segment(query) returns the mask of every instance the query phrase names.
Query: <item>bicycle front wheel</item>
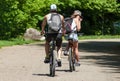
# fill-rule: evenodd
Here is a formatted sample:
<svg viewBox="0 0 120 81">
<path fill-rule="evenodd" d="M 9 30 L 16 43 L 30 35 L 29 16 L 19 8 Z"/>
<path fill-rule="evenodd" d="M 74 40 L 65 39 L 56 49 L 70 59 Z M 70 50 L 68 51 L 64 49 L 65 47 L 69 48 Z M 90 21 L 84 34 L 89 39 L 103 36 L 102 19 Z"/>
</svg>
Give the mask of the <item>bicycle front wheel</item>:
<svg viewBox="0 0 120 81">
<path fill-rule="evenodd" d="M 50 56 L 50 76 L 54 77 L 55 76 L 55 72 L 56 62 L 55 49 Z"/>
</svg>

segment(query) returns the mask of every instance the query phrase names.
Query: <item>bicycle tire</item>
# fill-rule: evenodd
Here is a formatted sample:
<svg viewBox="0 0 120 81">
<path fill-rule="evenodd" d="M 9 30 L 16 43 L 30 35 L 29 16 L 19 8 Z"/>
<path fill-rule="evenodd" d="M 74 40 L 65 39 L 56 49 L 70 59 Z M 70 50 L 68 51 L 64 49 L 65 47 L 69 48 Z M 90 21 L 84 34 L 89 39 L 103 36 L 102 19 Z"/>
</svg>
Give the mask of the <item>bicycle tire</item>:
<svg viewBox="0 0 120 81">
<path fill-rule="evenodd" d="M 69 48 L 69 66 L 70 72 L 72 72 L 76 70 L 75 67 L 75 58 L 72 51 L 72 48 Z"/>
<path fill-rule="evenodd" d="M 50 76 L 54 77 L 55 76 L 55 72 L 56 62 L 55 51 L 53 50 L 52 54 L 50 56 Z"/>
<path fill-rule="evenodd" d="M 75 55 L 71 54 L 73 55 L 72 58 L 73 56 L 72 61 L 73 65 L 72 63 L 73 67 L 72 65 L 73 68 L 73 72 L 74 71 L 76 70 L 75 65 Z"/>
<path fill-rule="evenodd" d="M 69 48 L 69 68 L 71 73 L 73 71 L 73 67 L 72 58 L 72 48 Z"/>
</svg>

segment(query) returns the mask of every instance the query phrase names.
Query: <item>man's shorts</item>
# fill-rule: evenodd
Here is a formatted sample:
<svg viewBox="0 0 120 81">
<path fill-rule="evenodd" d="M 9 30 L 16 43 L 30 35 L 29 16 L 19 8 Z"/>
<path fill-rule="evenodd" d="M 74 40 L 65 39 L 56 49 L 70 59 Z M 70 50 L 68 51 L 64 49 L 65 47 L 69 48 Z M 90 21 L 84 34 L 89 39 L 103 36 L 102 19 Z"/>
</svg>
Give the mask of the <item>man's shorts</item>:
<svg viewBox="0 0 120 81">
<path fill-rule="evenodd" d="M 49 42 L 53 39 L 52 38 L 56 40 L 56 46 L 60 47 L 62 44 L 62 34 L 61 33 L 57 34 L 59 33 L 47 33 L 46 36 L 46 41 Z"/>
</svg>

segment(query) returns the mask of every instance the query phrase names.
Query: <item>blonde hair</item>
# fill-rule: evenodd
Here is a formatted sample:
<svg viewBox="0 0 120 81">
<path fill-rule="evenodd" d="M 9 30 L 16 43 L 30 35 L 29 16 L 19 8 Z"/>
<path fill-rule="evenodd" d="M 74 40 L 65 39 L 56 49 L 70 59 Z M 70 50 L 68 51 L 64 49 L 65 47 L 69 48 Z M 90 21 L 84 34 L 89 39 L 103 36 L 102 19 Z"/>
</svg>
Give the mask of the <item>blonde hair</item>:
<svg viewBox="0 0 120 81">
<path fill-rule="evenodd" d="M 81 11 L 77 10 L 75 10 L 73 14 L 70 16 L 73 18 L 77 16 L 77 15 L 81 16 L 82 12 L 81 14 Z"/>
</svg>

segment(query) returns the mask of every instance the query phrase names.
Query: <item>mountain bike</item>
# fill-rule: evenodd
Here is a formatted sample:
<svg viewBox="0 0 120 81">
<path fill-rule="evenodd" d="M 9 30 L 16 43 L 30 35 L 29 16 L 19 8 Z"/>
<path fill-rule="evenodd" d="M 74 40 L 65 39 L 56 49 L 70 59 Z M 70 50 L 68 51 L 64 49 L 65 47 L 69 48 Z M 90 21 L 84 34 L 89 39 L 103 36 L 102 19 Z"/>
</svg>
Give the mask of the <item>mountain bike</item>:
<svg viewBox="0 0 120 81">
<path fill-rule="evenodd" d="M 50 55 L 49 53 L 50 57 L 49 55 L 50 59 L 49 65 L 50 71 L 50 76 L 54 77 L 55 75 L 55 70 L 57 62 L 56 55 L 57 55 L 56 52 L 57 54 L 56 49 L 56 43 L 55 38 L 52 38 L 52 41 L 50 43 L 50 50 L 49 51 Z"/>
</svg>

